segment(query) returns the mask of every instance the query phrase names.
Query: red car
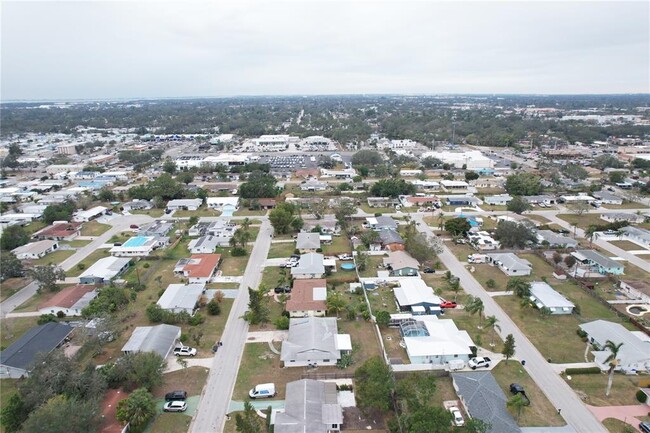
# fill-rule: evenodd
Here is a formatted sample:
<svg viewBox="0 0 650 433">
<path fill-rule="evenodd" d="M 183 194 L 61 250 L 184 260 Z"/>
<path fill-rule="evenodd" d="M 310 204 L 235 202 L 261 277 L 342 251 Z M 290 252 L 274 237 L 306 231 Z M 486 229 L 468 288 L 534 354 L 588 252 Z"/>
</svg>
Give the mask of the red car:
<svg viewBox="0 0 650 433">
<path fill-rule="evenodd" d="M 132 224 L 131 226 L 130 224 L 130 229 L 138 229 L 139 227 L 138 225 Z"/>
<path fill-rule="evenodd" d="M 441 308 L 455 308 L 457 307 L 457 303 L 452 301 L 442 301 L 440 305 Z"/>
</svg>

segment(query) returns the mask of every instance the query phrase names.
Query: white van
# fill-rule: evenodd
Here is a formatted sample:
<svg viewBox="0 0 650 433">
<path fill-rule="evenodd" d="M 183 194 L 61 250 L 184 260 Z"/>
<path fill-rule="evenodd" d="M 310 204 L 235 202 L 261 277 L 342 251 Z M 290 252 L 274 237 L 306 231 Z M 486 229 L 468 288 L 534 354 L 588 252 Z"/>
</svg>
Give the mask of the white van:
<svg viewBox="0 0 650 433">
<path fill-rule="evenodd" d="M 249 391 L 249 397 L 254 399 L 261 398 L 271 398 L 276 395 L 275 384 L 273 383 L 268 383 L 264 384 L 259 384 Z"/>
</svg>

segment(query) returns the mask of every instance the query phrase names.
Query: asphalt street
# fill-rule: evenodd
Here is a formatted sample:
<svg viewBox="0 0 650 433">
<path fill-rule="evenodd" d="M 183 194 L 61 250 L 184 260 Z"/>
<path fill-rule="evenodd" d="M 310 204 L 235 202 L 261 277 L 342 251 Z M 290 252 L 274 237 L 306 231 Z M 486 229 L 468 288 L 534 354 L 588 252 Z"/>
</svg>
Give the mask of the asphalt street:
<svg viewBox="0 0 650 433">
<path fill-rule="evenodd" d="M 221 340 L 223 345 L 214 356 L 212 367 L 203 391 L 197 412 L 190 427 L 190 432 L 197 433 L 219 432 L 223 431 L 224 424 L 238 372 L 248 331 L 248 323 L 242 318 L 248 307 L 249 297 L 247 287 L 257 289 L 261 279 L 263 269 L 262 265 L 265 261 L 271 244 L 272 228 L 268 219 L 264 218 L 245 271 L 243 276 L 238 295 L 234 302 Z"/>
<path fill-rule="evenodd" d="M 467 293 L 480 298 L 484 304 L 484 312 L 485 316 L 494 315 L 498 319 L 500 327 L 499 335 L 504 339 L 506 335 L 513 334 L 516 345 L 516 358 L 526 361 L 525 369 L 555 407 L 562 410 L 562 415 L 567 423 L 574 428 L 577 433 L 607 433 L 607 429 L 603 426 L 587 408 L 565 381 L 556 373 L 548 362 L 510 318 L 450 251 L 447 247 L 443 246 L 443 252 L 438 256 L 441 261 L 453 275 L 459 277 L 461 285 Z M 431 236 L 435 236 L 432 230 L 422 222 L 422 214 L 412 213 L 413 219 L 421 223 L 417 224 L 418 230 Z"/>
<path fill-rule="evenodd" d="M 61 263 L 61 267 L 64 271 L 68 271 L 93 252 L 100 246 L 105 243 L 114 235 L 129 229 L 130 224 L 135 224 L 139 225 L 153 221 L 152 218 L 146 215 L 129 215 L 127 216 L 115 216 L 106 223 L 112 226 L 112 227 L 87 245 L 78 249 L 74 254 Z M 32 282 L 1 303 L 0 306 L 0 318 L 4 318 L 6 314 L 10 313 L 19 306 L 35 295 L 38 288 L 37 284 Z"/>
</svg>

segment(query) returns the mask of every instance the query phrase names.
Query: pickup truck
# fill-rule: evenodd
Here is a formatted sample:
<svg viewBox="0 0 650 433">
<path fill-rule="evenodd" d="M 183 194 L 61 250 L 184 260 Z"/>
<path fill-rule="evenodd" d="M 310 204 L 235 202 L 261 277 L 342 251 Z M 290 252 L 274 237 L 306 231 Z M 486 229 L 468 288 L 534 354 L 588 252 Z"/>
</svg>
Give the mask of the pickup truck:
<svg viewBox="0 0 650 433">
<path fill-rule="evenodd" d="M 490 358 L 486 357 L 474 357 L 468 362 L 468 366 L 474 370 L 477 368 L 485 367 L 486 368 L 490 366 L 491 360 Z"/>
<path fill-rule="evenodd" d="M 175 347 L 173 351 L 174 355 L 177 356 L 195 356 L 197 353 L 197 349 L 186 346 L 181 346 L 179 347 Z"/>
<path fill-rule="evenodd" d="M 347 254 L 341 254 L 336 257 L 340 260 L 343 261 L 353 260 L 353 257 L 351 255 Z"/>
</svg>

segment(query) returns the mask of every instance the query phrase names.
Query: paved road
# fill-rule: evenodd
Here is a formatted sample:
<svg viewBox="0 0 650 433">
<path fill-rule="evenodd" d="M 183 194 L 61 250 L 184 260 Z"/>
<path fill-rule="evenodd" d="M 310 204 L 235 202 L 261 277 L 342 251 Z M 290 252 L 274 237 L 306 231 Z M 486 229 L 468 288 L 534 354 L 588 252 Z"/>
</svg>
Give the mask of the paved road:
<svg viewBox="0 0 650 433">
<path fill-rule="evenodd" d="M 190 432 L 197 433 L 222 432 L 226 414 L 228 410 L 248 332 L 248 323 L 241 318 L 247 309 L 249 297 L 247 287 L 257 289 L 261 278 L 263 269 L 262 265 L 265 261 L 271 244 L 271 236 L 272 230 L 269 220 L 264 218 L 257 240 L 253 249 L 241 283 L 239 293 L 233 304 L 222 338 L 223 345 L 215 355 L 212 366 L 200 403 L 199 407 L 190 427 Z"/>
<path fill-rule="evenodd" d="M 153 221 L 152 218 L 146 215 L 131 215 L 127 216 L 116 216 L 110 219 L 107 223 L 113 226 L 100 236 L 96 237 L 94 241 L 83 247 L 77 249 L 76 253 L 71 256 L 61 263 L 61 267 L 64 271 L 68 271 L 106 242 L 114 235 L 123 231 L 128 230 L 131 224 L 136 224 L 138 225 Z M 0 318 L 4 318 L 6 314 L 10 313 L 19 306 L 35 295 L 38 287 L 36 283 L 32 282 L 0 304 Z"/>
<path fill-rule="evenodd" d="M 497 316 L 501 329 L 499 333 L 502 338 L 509 334 L 513 334 L 516 344 L 516 356 L 526 361 L 526 370 L 555 407 L 562 409 L 562 414 L 567 423 L 573 427 L 577 433 L 607 433 L 607 431 L 576 395 L 574 391 L 556 374 L 552 367 L 510 318 L 456 258 L 447 247 L 443 246 L 443 251 L 438 257 L 451 273 L 460 278 L 461 285 L 467 293 L 481 298 L 484 304 L 484 314 Z M 425 223 L 417 224 L 418 230 L 426 233 L 430 236 L 434 236 L 433 232 Z M 415 220 L 421 222 L 423 216 L 419 214 L 411 214 Z"/>
</svg>

